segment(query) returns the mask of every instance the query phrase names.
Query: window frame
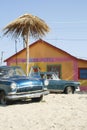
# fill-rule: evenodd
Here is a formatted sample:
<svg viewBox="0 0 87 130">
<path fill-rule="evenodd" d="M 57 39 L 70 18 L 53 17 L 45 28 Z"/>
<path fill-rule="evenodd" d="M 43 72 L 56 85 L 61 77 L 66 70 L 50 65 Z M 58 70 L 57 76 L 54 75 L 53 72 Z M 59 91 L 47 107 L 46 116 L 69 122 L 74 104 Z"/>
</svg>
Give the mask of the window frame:
<svg viewBox="0 0 87 130">
<path fill-rule="evenodd" d="M 51 65 L 47 65 L 47 72 L 49 72 L 49 67 L 52 68 L 52 67 L 56 68 L 54 67 L 58 68 L 59 71 L 58 76 L 60 78 L 62 78 L 61 71 L 62 70 L 61 67 L 62 69 L 61 64 L 53 64 Z M 56 71 L 52 71 L 50 72 L 54 72 Z"/>
<path fill-rule="evenodd" d="M 82 70 L 86 70 L 87 72 L 87 68 L 78 68 L 78 79 L 85 80 L 87 80 L 87 78 L 82 78 L 82 76 L 80 76 L 81 74 L 80 70 L 81 71 Z"/>
</svg>

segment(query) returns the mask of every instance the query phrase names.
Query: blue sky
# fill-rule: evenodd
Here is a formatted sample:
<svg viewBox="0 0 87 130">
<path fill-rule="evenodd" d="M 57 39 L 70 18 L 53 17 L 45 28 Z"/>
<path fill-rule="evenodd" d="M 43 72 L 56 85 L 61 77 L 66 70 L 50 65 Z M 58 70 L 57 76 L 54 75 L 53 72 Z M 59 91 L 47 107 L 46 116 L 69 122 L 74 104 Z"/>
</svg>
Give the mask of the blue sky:
<svg viewBox="0 0 87 130">
<path fill-rule="evenodd" d="M 3 51 L 3 60 L 4 60 L 14 54 L 15 54 L 15 42 L 10 36 L 8 37 L 2 37 L 2 29 L 8 24 L 20 16 L 26 13 L 30 13 L 31 14 L 39 17 L 45 21 L 49 26 L 50 28 L 50 32 L 42 39 L 65 51 L 74 56 L 79 58 L 83 58 L 87 59 L 87 0 L 0 0 L 0 62 L 1 60 L 1 55 Z M 24 48 L 23 47 L 22 41 L 21 39 L 17 41 L 17 51 L 19 51 Z M 34 39 L 30 38 L 30 44 L 34 41 L 36 41 L 36 39 Z"/>
</svg>

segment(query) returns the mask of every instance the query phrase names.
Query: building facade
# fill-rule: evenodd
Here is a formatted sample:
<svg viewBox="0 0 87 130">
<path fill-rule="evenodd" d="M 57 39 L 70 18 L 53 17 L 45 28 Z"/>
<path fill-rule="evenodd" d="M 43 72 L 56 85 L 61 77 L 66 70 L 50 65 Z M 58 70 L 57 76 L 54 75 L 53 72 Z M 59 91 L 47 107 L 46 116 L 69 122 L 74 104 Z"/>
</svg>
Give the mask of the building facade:
<svg viewBox="0 0 87 130">
<path fill-rule="evenodd" d="M 45 71 L 52 71 L 58 73 L 58 76 L 62 79 L 68 80 L 72 80 L 79 81 L 81 84 L 81 90 L 87 91 L 87 60 L 79 59 L 60 49 L 48 43 L 47 42 L 40 39 L 29 46 L 29 57 L 30 55 L 29 62 L 29 68 L 33 67 L 31 66 L 35 66 L 39 67 L 42 72 Z M 17 65 L 22 67 L 25 72 L 26 70 L 26 49 L 23 49 L 23 50 L 5 60 L 5 61 L 9 67 L 10 66 Z"/>
</svg>

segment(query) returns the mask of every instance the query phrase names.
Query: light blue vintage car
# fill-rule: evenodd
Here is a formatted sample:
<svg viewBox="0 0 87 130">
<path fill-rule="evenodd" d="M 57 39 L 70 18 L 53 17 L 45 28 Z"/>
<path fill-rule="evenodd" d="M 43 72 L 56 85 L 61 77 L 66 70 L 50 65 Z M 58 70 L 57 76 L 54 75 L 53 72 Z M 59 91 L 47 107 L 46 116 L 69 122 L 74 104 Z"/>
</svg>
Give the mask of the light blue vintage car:
<svg viewBox="0 0 87 130">
<path fill-rule="evenodd" d="M 31 101 L 36 101 L 38 102 L 42 100 L 44 94 L 45 95 L 49 94 L 49 92 L 47 89 L 47 86 L 48 84 L 47 80 L 36 79 L 27 77 L 24 73 L 22 69 L 20 67 L 16 66 L 8 67 L 10 66 L 1 66 L 0 69 L 0 102 L 2 105 L 9 104 L 13 101 L 16 100 L 24 100 L 29 98 L 33 100 Z"/>
<path fill-rule="evenodd" d="M 29 74 L 29 76 L 35 78 L 40 79 L 44 79 L 48 80 L 49 83 L 47 87 L 50 93 L 51 92 L 59 92 L 67 94 L 74 94 L 74 92 L 80 91 L 80 82 L 67 80 L 63 80 L 58 77 L 58 74 L 57 74 L 53 72 L 33 72 Z"/>
</svg>

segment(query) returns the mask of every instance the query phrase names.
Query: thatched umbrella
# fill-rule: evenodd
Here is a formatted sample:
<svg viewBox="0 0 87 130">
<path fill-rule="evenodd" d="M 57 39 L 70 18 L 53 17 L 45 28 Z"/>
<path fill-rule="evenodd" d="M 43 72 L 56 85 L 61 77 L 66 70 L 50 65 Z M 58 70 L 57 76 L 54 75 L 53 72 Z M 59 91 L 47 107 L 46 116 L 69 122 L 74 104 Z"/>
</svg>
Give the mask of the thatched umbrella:
<svg viewBox="0 0 87 130">
<path fill-rule="evenodd" d="M 35 38 L 40 38 L 46 34 L 48 31 L 49 33 L 49 28 L 47 24 L 43 20 L 36 16 L 34 16 L 30 14 L 23 14 L 25 15 L 21 16 L 9 24 L 3 29 L 4 33 L 4 35 L 8 35 L 9 34 L 16 39 L 17 38 L 20 36 L 22 37 L 25 43 L 26 47 L 26 73 L 28 76 L 29 68 L 29 37 L 31 36 Z"/>
</svg>

